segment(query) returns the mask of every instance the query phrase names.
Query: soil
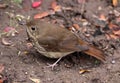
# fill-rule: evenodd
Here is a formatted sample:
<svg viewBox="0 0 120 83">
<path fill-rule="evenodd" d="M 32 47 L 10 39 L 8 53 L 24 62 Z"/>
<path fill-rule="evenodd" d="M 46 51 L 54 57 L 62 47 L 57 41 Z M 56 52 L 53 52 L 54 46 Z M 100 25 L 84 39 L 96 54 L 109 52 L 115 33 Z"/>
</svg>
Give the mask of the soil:
<svg viewBox="0 0 120 83">
<path fill-rule="evenodd" d="M 80 33 L 80 37 L 81 37 L 86 41 L 93 44 L 93 43 L 102 49 L 107 43 L 110 47 L 106 50 L 103 51 L 106 52 L 106 61 L 103 63 L 99 61 L 94 58 L 89 56 L 82 53 L 74 53 L 70 55 L 63 58 L 53 70 L 52 69 L 47 67 L 48 62 L 50 64 L 54 63 L 57 59 L 50 59 L 43 56 L 39 53 L 33 48 L 28 48 L 28 44 L 26 30 L 26 26 L 24 25 L 19 25 L 25 22 L 24 21 L 20 23 L 15 19 L 15 15 L 22 15 L 25 17 L 31 16 L 32 17 L 36 14 L 42 12 L 50 10 L 52 0 L 43 0 L 41 6 L 37 8 L 32 8 L 31 3 L 33 3 L 29 0 L 23 0 L 22 4 L 17 5 L 16 3 L 12 2 L 12 0 L 0 0 L 0 4 L 8 4 L 8 8 L 0 8 L 0 33 L 3 33 L 5 28 L 10 26 L 15 28 L 18 32 L 14 36 L 10 36 L 6 37 L 6 35 L 2 35 L 0 39 L 1 40 L 0 45 L 0 65 L 4 66 L 4 71 L 0 72 L 2 77 L 1 79 L 5 79 L 3 83 L 36 83 L 38 82 L 34 82 L 29 78 L 33 78 L 38 79 L 42 82 L 39 83 L 119 83 L 120 81 L 120 52 L 119 47 L 120 45 L 120 41 L 106 41 L 102 42 L 102 47 L 99 43 L 100 35 L 104 41 L 105 39 L 103 35 L 101 35 L 95 34 L 95 38 L 93 39 L 94 34 L 89 31 L 93 30 L 96 31 L 95 27 L 98 25 L 101 27 L 105 26 L 105 24 L 102 25 L 102 24 L 96 21 L 98 20 L 93 18 L 93 15 L 100 16 L 98 15 L 103 14 L 107 17 L 109 17 L 109 13 L 114 10 L 116 10 L 120 13 L 120 9 L 119 5 L 116 7 L 111 6 L 111 2 L 106 0 L 86 0 L 85 6 L 82 12 L 82 6 L 83 4 L 76 2 L 81 0 L 57 0 L 57 3 L 63 7 L 70 7 L 73 9 L 69 11 L 64 11 L 56 13 L 56 15 L 51 15 L 43 19 L 44 20 L 53 22 L 57 20 L 57 23 L 63 24 L 65 26 L 69 27 L 73 24 L 76 23 L 82 26 L 82 25 L 79 19 L 82 18 L 86 19 L 90 22 L 94 24 L 95 25 L 88 26 L 93 28 L 89 29 L 88 28 L 88 32 L 90 35 L 89 39 L 84 36 L 85 33 Z M 5 42 L 9 42 L 7 41 L 12 41 L 12 45 L 6 45 Z M 82 73 L 84 74 L 79 73 L 83 70 L 91 70 L 87 72 Z M 1 41 L 4 37 L 5 41 Z M 13 17 L 10 15 L 13 14 Z M 113 45 L 114 49 L 112 47 Z"/>
</svg>

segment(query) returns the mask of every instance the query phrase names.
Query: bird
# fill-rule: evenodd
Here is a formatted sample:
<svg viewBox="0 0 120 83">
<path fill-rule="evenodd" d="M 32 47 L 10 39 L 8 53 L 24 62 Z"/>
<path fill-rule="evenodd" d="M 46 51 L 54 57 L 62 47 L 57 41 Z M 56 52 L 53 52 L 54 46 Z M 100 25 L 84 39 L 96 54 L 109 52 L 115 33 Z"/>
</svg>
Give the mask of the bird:
<svg viewBox="0 0 120 83">
<path fill-rule="evenodd" d="M 35 20 L 30 20 L 30 21 L 26 23 L 27 28 L 26 29 L 28 37 L 28 38 L 32 43 L 35 49 L 41 54 L 49 58 L 58 58 L 58 59 L 53 65 L 49 65 L 53 67 L 61 58 L 66 56 L 72 53 L 77 52 L 82 52 L 86 54 L 96 58 L 101 61 L 104 62 L 105 60 L 104 52 L 96 47 L 92 45 L 90 45 L 90 44 L 79 37 L 77 36 L 69 30 L 66 28 L 54 23 L 50 23 L 36 19 L 37 20 L 33 19 Z"/>
</svg>

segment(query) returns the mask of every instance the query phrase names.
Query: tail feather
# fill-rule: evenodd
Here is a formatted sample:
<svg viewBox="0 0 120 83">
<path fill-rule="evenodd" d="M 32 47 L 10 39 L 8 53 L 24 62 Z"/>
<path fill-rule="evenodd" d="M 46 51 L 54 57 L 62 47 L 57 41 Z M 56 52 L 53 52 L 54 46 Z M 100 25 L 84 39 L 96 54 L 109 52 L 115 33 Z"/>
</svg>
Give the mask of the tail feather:
<svg viewBox="0 0 120 83">
<path fill-rule="evenodd" d="M 89 50 L 84 51 L 84 53 L 85 53 L 98 59 L 102 61 L 103 63 L 105 61 L 105 57 L 103 52 L 102 51 L 98 49 L 93 46 L 89 46 Z"/>
</svg>

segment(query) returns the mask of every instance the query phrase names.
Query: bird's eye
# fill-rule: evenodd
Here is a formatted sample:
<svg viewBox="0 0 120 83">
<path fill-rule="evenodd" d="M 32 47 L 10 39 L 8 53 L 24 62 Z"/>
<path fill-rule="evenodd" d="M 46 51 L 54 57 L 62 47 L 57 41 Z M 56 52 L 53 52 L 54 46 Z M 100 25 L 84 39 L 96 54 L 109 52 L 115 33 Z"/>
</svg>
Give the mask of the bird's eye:
<svg viewBox="0 0 120 83">
<path fill-rule="evenodd" d="M 33 30 L 33 32 L 36 28 L 34 26 L 30 28 Z"/>
</svg>

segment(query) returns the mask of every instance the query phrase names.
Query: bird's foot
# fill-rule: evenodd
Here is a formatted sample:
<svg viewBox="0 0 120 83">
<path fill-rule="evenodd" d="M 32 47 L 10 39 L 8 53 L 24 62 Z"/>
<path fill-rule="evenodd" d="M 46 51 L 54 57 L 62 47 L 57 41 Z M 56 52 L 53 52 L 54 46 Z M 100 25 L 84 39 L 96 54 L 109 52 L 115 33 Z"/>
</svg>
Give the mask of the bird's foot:
<svg viewBox="0 0 120 83">
<path fill-rule="evenodd" d="M 56 65 L 57 67 L 57 63 L 63 58 L 61 56 L 57 61 L 52 64 L 48 64 L 50 63 L 46 64 L 49 66 L 46 67 L 51 67 L 52 69 L 53 70 Z"/>
</svg>

